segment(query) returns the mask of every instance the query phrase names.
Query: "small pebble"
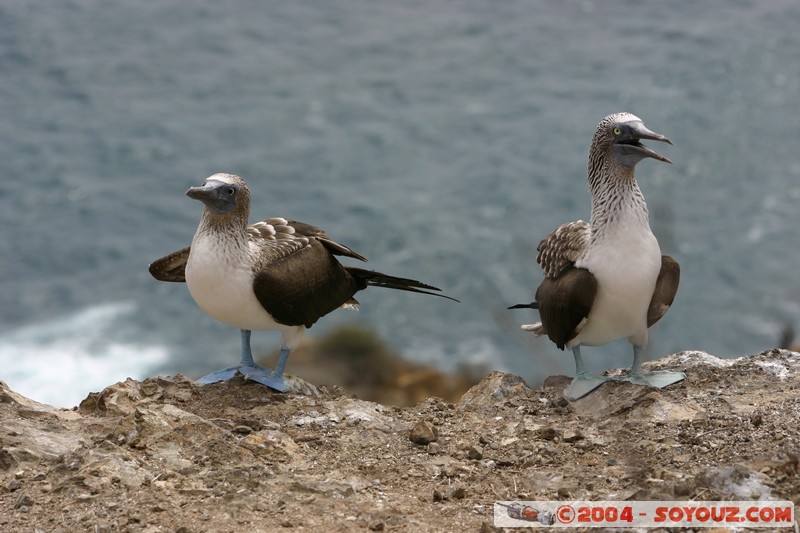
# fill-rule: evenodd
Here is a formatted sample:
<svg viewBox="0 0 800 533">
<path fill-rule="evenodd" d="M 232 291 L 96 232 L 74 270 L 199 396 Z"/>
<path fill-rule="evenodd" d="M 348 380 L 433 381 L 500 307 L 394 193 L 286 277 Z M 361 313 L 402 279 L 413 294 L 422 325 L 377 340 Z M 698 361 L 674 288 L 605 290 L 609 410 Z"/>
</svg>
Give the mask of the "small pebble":
<svg viewBox="0 0 800 533">
<path fill-rule="evenodd" d="M 440 474 L 441 477 L 447 478 L 451 478 L 456 476 L 457 474 L 457 469 L 452 465 L 443 465 Z"/>
<path fill-rule="evenodd" d="M 29 495 L 25 493 L 21 493 L 17 500 L 15 504 L 15 509 L 20 509 L 23 507 L 29 508 L 33 503 L 33 499 Z"/>
<path fill-rule="evenodd" d="M 495 459 L 497 466 L 513 466 L 520 460 L 515 456 L 500 456 Z"/>
<path fill-rule="evenodd" d="M 584 435 L 578 430 L 566 430 L 563 435 L 563 440 L 569 443 L 573 443 L 584 439 Z"/>
<path fill-rule="evenodd" d="M 466 490 L 462 487 L 456 487 L 450 486 L 444 494 L 439 489 L 434 489 L 433 494 L 433 501 L 438 502 L 447 500 L 452 499 L 464 499 L 466 495 Z"/>
<path fill-rule="evenodd" d="M 440 451 L 440 445 L 436 442 L 430 442 L 427 446 L 427 453 L 433 455 L 437 455 Z"/>
<path fill-rule="evenodd" d="M 7 489 L 11 492 L 13 492 L 19 489 L 21 486 L 19 479 L 15 478 L 8 482 Z"/>
<path fill-rule="evenodd" d="M 433 425 L 425 421 L 419 421 L 412 429 L 409 435 L 409 439 L 416 444 L 426 445 L 437 440 L 438 438 L 438 432 Z"/>
<path fill-rule="evenodd" d="M 244 425 L 237 425 L 233 430 L 235 433 L 247 435 L 251 433 L 252 433 L 252 428 L 248 426 Z"/>
<path fill-rule="evenodd" d="M 466 490 L 462 487 L 452 487 L 448 492 L 448 497 L 454 499 L 464 499 L 466 495 Z"/>
<path fill-rule="evenodd" d="M 384 522 L 379 522 L 372 524 L 368 528 L 372 531 L 384 531 L 385 527 L 385 526 Z"/>
<path fill-rule="evenodd" d="M 539 437 L 545 440 L 549 441 L 554 440 L 557 435 L 557 431 L 555 429 L 547 427 L 548 428 L 542 428 L 537 431 Z"/>
<path fill-rule="evenodd" d="M 471 446 L 468 451 L 468 455 L 469 459 L 478 460 L 482 459 L 483 457 L 483 451 L 481 447 L 477 446 Z"/>
</svg>

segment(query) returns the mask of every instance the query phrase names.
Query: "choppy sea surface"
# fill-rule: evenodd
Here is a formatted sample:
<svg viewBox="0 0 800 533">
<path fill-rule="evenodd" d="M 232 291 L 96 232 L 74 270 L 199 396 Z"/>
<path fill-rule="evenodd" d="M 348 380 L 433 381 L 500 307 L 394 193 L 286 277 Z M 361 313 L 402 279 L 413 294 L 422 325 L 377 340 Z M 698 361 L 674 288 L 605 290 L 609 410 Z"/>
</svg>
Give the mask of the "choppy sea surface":
<svg viewBox="0 0 800 533">
<path fill-rule="evenodd" d="M 729 358 L 774 347 L 785 325 L 800 327 L 800 31 L 800 4 L 794 0 L 626 1 L 435 1 L 377 2 L 366 0 L 267 2 L 65 0 L 4 2 L 0 7 L 0 340 L 0 379 L 36 400 L 67 407 L 118 379 L 183 372 L 194 376 L 231 363 L 239 354 L 239 333 L 203 315 L 182 285 L 155 282 L 146 271 L 149 261 L 190 243 L 202 206 L 183 195 L 188 187 L 221 170 L 246 178 L 253 194 L 252 221 L 279 215 L 311 223 L 370 258 L 369 268 L 438 285 L 463 303 L 377 289 L 360 293 L 361 312 L 335 311 L 306 333 L 315 337 L 338 325 L 355 322 L 371 327 L 407 358 L 447 369 L 466 361 L 517 373 L 535 384 L 549 374 L 573 371 L 571 356 L 521 332 L 518 324 L 537 320 L 535 311 L 506 311 L 507 305 L 530 300 L 542 275 L 535 262 L 535 244 L 561 223 L 589 216 L 585 155 L 595 126 L 606 113 L 631 111 L 675 144 L 654 147 L 675 161 L 672 166 L 648 159 L 636 168 L 663 249 L 682 265 L 682 285 L 670 313 L 654 328 L 649 353 L 654 356 L 695 348 Z M 625 341 L 583 351 L 592 369 L 629 366 L 632 352 Z M 267 331 L 252 336 L 255 351 L 275 350 L 280 335 Z"/>
</svg>

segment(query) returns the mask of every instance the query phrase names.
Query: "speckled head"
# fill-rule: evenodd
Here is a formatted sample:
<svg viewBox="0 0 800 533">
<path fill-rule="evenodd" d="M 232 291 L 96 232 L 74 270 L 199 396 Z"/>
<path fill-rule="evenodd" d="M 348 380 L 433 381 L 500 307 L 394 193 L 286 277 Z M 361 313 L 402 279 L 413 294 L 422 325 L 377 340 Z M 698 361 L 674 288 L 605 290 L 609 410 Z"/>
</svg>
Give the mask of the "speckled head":
<svg viewBox="0 0 800 533">
<path fill-rule="evenodd" d="M 640 161 L 645 158 L 652 158 L 663 162 L 672 163 L 668 158 L 643 145 L 640 141 L 644 139 L 654 140 L 671 144 L 673 143 L 666 137 L 647 129 L 640 118 L 630 113 L 622 112 L 606 116 L 599 124 L 595 132 L 590 150 L 590 159 L 612 155 L 619 164 L 632 169 Z"/>
<path fill-rule="evenodd" d="M 225 173 L 218 173 L 207 178 L 202 186 L 192 187 L 186 191 L 186 195 L 193 199 L 200 200 L 205 204 L 207 213 L 217 216 L 242 216 L 246 220 L 249 214 L 250 196 L 249 190 L 245 182 L 239 176 Z"/>
</svg>

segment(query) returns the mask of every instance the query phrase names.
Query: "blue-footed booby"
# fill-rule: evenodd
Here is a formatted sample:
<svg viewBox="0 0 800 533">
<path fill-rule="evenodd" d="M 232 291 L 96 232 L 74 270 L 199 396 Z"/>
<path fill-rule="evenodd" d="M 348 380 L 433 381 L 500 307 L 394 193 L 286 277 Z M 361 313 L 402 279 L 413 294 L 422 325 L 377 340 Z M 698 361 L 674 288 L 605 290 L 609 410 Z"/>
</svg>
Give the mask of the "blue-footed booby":
<svg viewBox="0 0 800 533">
<path fill-rule="evenodd" d="M 561 349 L 572 349 L 577 374 L 565 392 L 568 399 L 580 399 L 608 379 L 591 375 L 584 368 L 580 346 L 600 346 L 625 337 L 633 346 L 634 358 L 630 371 L 622 380 L 661 388 L 686 378 L 682 372 L 645 372 L 641 367 L 643 351 L 648 341 L 648 329 L 665 314 L 673 302 L 679 283 L 679 265 L 673 258 L 661 255 L 660 247 L 649 226 L 647 205 L 635 177 L 634 167 L 643 159 L 650 158 L 669 163 L 669 159 L 642 144 L 641 140 L 653 140 L 672 144 L 668 138 L 647 129 L 641 119 L 629 113 L 617 113 L 605 117 L 597 127 L 589 150 L 588 179 L 591 198 L 591 223 L 580 220 L 561 225 L 537 245 L 537 261 L 544 271 L 545 278 L 537 289 L 533 303 L 516 305 L 509 308 L 531 308 L 539 310 L 541 322 L 521 327 L 538 335 L 546 335 Z"/>
<path fill-rule="evenodd" d="M 290 352 L 295 348 L 303 332 L 323 316 L 340 307 L 356 307 L 355 293 L 369 286 L 383 287 L 450 298 L 433 292 L 441 289 L 410 279 L 401 278 L 340 264 L 335 255 L 366 261 L 364 257 L 348 247 L 334 241 L 322 230 L 311 225 L 282 218 L 272 218 L 250 225 L 248 221 L 250 208 L 250 192 L 245 182 L 239 176 L 222 173 L 208 177 L 202 186 L 192 187 L 185 194 L 204 203 L 205 209 L 191 245 L 155 261 L 148 267 L 152 276 L 161 281 L 186 282 L 190 294 L 201 309 L 215 319 L 240 329 L 242 346 L 240 364 L 210 374 L 199 379 L 202 384 L 232 379 L 237 373 L 283 393 L 290 388 L 282 374 Z M 274 371 L 254 363 L 250 345 L 251 330 L 280 330 L 282 334 L 281 352 Z"/>
</svg>

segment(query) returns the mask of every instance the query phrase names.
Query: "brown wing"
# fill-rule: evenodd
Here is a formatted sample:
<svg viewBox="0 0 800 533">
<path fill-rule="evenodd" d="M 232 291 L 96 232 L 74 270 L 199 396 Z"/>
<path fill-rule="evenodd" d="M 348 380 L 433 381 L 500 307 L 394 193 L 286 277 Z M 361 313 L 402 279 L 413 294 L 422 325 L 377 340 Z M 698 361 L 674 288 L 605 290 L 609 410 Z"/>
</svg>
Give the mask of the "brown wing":
<svg viewBox="0 0 800 533">
<path fill-rule="evenodd" d="M 537 248 L 538 253 L 537 262 L 541 266 L 547 278 L 555 278 L 567 267 L 574 264 L 582 255 L 588 245 L 590 234 L 590 225 L 584 221 L 579 221 L 563 224 L 540 242 Z"/>
<path fill-rule="evenodd" d="M 678 288 L 680 277 L 680 268 L 678 262 L 673 258 L 669 256 L 662 256 L 662 266 L 657 281 L 654 293 L 648 309 L 647 320 L 647 326 L 649 327 L 656 323 L 668 310 L 673 302 Z"/>
<path fill-rule="evenodd" d="M 190 247 L 186 247 L 156 260 L 149 265 L 149 272 L 157 280 L 169 282 L 185 282 L 185 268 L 190 252 Z"/>
<path fill-rule="evenodd" d="M 597 291 L 597 282 L 594 276 L 586 269 L 569 266 L 554 278 L 545 278 L 537 289 L 535 298 L 544 331 L 553 342 L 561 349 L 580 332 L 583 322 L 590 313 Z"/>
<path fill-rule="evenodd" d="M 361 288 L 354 279 L 318 239 L 306 239 L 308 244 L 277 259 L 271 253 L 262 263 L 255 265 L 256 274 L 253 287 L 257 299 L 276 321 L 282 324 L 311 326 L 321 317 L 343 305 L 352 301 L 352 296 Z"/>
</svg>

